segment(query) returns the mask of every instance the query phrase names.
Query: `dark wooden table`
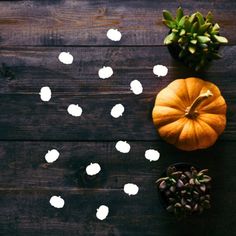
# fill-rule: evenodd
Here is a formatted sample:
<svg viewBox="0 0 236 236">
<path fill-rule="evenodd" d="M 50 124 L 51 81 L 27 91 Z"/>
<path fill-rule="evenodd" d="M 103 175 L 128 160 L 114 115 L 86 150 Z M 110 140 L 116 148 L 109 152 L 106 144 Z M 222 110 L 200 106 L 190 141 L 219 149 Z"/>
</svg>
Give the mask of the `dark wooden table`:
<svg viewBox="0 0 236 236">
<path fill-rule="evenodd" d="M 125 235 L 187 236 L 192 235 L 215 236 L 236 235 L 236 176 L 236 62 L 235 58 L 236 48 L 236 2 L 232 0 L 197 1 L 191 0 L 182 1 L 166 0 L 134 0 L 128 1 L 106 0 L 66 0 L 38 1 L 0 1 L 0 62 L 5 64 L 16 74 L 14 79 L 2 76 L 0 82 L 0 235 L 46 235 L 102 235 Z M 156 93 L 176 78 L 198 76 L 218 84 L 228 104 L 227 127 L 224 133 L 213 147 L 206 150 L 191 152 L 183 152 L 162 141 L 155 131 L 151 118 L 151 113 Z M 180 4 L 188 13 L 198 10 L 206 13 L 211 9 L 216 20 L 222 27 L 221 31 L 229 40 L 229 44 L 221 49 L 224 59 L 214 62 L 206 72 L 197 73 L 187 69 L 172 59 L 162 41 L 168 31 L 161 22 L 163 9 L 175 10 Z M 169 164 L 182 161 L 192 163 L 198 166 L 209 169 L 213 179 L 213 208 L 201 216 L 179 221 L 167 214 L 160 204 L 154 182 Z M 82 182 L 83 168 L 91 162 L 99 162 L 103 170 L 93 181 Z M 121 119 L 113 119 L 110 115 L 110 108 L 117 103 L 125 104 L 126 111 Z M 104 65 L 110 65 L 114 70 L 113 78 L 105 80 L 98 79 L 97 71 Z M 148 162 L 144 157 L 144 151 L 150 148 L 158 149 L 162 155 L 158 162 Z M 79 118 L 70 117 L 66 110 L 70 103 L 80 104 L 83 108 L 83 115 Z M 123 192 L 123 185 L 128 182 L 135 182 L 140 188 L 138 195 L 130 197 Z M 106 220 L 100 222 L 95 216 L 97 207 L 102 204 L 109 205 L 110 213 Z M 119 28 L 123 35 L 122 40 L 115 43 L 106 38 L 106 33 L 109 28 Z M 165 78 L 156 78 L 152 72 L 152 67 L 157 64 L 166 65 L 170 70 Z M 50 86 L 53 93 L 51 101 L 47 103 L 42 102 L 38 94 L 41 86 Z M 47 151 L 54 148 L 58 149 L 61 155 L 57 161 L 50 165 L 46 164 L 44 156 Z M 61 51 L 70 51 L 75 59 L 72 65 L 64 65 L 56 59 Z M 49 200 L 52 195 L 61 195 L 65 200 L 65 206 L 61 210 L 50 207 Z M 144 93 L 136 97 L 129 89 L 129 83 L 134 79 L 138 79 L 143 85 Z M 127 154 L 118 153 L 114 147 L 117 140 L 127 140 L 131 145 L 131 151 Z"/>
</svg>

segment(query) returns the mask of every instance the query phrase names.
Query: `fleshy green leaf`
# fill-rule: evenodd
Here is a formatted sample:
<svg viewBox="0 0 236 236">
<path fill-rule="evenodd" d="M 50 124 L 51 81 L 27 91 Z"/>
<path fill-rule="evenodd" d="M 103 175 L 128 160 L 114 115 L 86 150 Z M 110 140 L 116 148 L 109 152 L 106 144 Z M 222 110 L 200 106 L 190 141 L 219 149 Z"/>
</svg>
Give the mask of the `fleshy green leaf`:
<svg viewBox="0 0 236 236">
<path fill-rule="evenodd" d="M 199 33 L 200 35 L 207 31 L 207 30 L 211 24 L 212 23 L 204 23 L 206 24 L 201 25 L 199 29 Z"/>
<path fill-rule="evenodd" d="M 172 29 L 176 27 L 176 23 L 172 21 L 167 20 L 163 20 L 163 22 L 168 28 Z"/>
<path fill-rule="evenodd" d="M 183 27 L 183 26 L 185 23 L 187 16 L 183 16 L 180 20 L 178 24 L 178 26 Z"/>
<path fill-rule="evenodd" d="M 175 41 L 177 37 L 175 33 L 172 32 L 172 33 L 167 36 L 164 40 L 164 44 L 166 45 L 170 44 L 174 41 Z"/>
<path fill-rule="evenodd" d="M 185 35 L 186 32 L 185 29 L 181 29 L 180 33 L 178 34 L 181 36 Z"/>
<path fill-rule="evenodd" d="M 197 40 L 195 39 L 194 39 L 190 41 L 192 45 L 193 43 L 194 45 L 197 44 Z"/>
<path fill-rule="evenodd" d="M 213 16 L 211 12 L 208 12 L 207 17 L 206 15 L 206 20 L 211 23 L 212 23 L 213 19 Z"/>
<path fill-rule="evenodd" d="M 174 19 L 172 15 L 169 11 L 165 10 L 163 10 L 163 15 L 164 19 L 170 21 L 174 21 Z"/>
<path fill-rule="evenodd" d="M 177 10 L 176 19 L 176 20 L 178 23 L 183 16 L 184 16 L 183 10 L 180 6 Z"/>
<path fill-rule="evenodd" d="M 189 52 L 192 54 L 194 54 L 196 51 L 196 47 L 191 45 L 191 46 L 188 47 Z"/>
<path fill-rule="evenodd" d="M 193 23 L 195 19 L 196 15 L 195 13 L 193 14 L 189 17 L 190 24 L 191 23 Z"/>
<path fill-rule="evenodd" d="M 178 31 L 175 27 L 174 29 L 173 27 L 172 32 L 177 33 Z"/>
<path fill-rule="evenodd" d="M 228 42 L 227 38 L 226 38 L 222 36 L 214 35 L 214 38 L 220 43 L 224 44 L 228 43 Z"/>
<path fill-rule="evenodd" d="M 198 22 L 194 22 L 194 23 L 191 28 L 191 33 L 196 33 L 197 32 L 199 27 L 199 23 Z"/>
<path fill-rule="evenodd" d="M 215 24 L 214 25 L 211 32 L 214 33 L 218 33 L 220 28 L 220 27 L 217 23 Z"/>
<path fill-rule="evenodd" d="M 199 12 L 198 13 L 197 11 L 196 16 L 198 20 L 199 24 L 200 25 L 204 24 L 204 19 L 203 15 Z"/>
<path fill-rule="evenodd" d="M 205 36 L 197 36 L 197 38 L 199 42 L 205 44 L 203 43 L 207 43 L 211 41 L 210 38 L 209 38 Z"/>
</svg>

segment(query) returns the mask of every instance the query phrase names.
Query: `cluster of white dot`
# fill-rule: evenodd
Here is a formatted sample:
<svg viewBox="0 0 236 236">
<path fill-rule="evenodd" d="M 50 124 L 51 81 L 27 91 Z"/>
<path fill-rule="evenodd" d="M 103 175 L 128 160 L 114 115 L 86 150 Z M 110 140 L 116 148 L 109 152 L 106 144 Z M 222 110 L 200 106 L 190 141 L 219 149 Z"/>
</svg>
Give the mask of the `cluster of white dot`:
<svg viewBox="0 0 236 236">
<path fill-rule="evenodd" d="M 121 140 L 116 143 L 115 147 L 117 151 L 121 153 L 126 154 L 130 152 L 131 148 L 130 144 L 126 141 Z M 108 66 L 104 66 L 98 70 L 98 75 L 100 79 L 107 79 L 111 77 L 114 73 L 112 68 Z M 126 183 L 123 188 L 123 190 L 128 196 L 135 195 L 139 192 L 139 188 L 136 184 L 132 183 Z M 52 94 L 51 89 L 47 86 L 43 86 L 40 90 L 39 94 L 42 101 L 49 102 L 51 98 Z M 125 107 L 121 104 L 116 104 L 111 109 L 110 113 L 113 118 L 117 118 L 121 117 L 125 110 Z M 77 104 L 70 104 L 67 109 L 67 111 L 71 116 L 78 117 L 82 115 L 82 108 Z M 60 62 L 67 65 L 72 64 L 74 59 L 70 52 L 61 52 L 58 57 Z M 49 150 L 45 155 L 45 160 L 50 164 L 54 162 L 59 158 L 60 154 L 56 149 Z M 86 168 L 87 175 L 92 176 L 97 175 L 101 170 L 101 166 L 97 163 L 90 163 Z M 136 95 L 140 95 L 143 91 L 143 87 L 139 80 L 133 80 L 130 84 L 130 90 Z M 144 155 L 147 160 L 152 161 L 156 161 L 160 158 L 160 154 L 157 150 L 151 149 L 146 150 Z M 109 215 L 109 209 L 106 205 L 102 205 L 97 209 L 96 216 L 99 220 L 103 220 Z M 49 201 L 52 206 L 56 208 L 63 208 L 65 203 L 64 199 L 61 198 L 61 196 L 52 196 Z M 107 32 L 107 36 L 110 40 L 115 41 L 120 41 L 122 36 L 120 32 L 116 29 L 109 29 Z M 153 73 L 159 77 L 167 75 L 168 71 L 167 67 L 160 65 L 155 65 L 153 68 Z"/>
</svg>

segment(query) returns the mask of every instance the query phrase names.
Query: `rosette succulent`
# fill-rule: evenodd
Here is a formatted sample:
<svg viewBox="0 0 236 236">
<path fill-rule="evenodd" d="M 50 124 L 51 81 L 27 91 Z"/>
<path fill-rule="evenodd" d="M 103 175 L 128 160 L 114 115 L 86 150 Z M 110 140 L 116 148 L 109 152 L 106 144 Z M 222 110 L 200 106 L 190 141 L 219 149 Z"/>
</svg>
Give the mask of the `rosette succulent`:
<svg viewBox="0 0 236 236">
<path fill-rule="evenodd" d="M 175 166 L 170 166 L 167 170 L 167 176 L 159 178 L 156 182 L 161 195 L 165 203 L 167 211 L 173 213 L 179 217 L 183 217 L 197 213 L 202 213 L 206 209 L 210 208 L 210 189 L 211 177 L 207 175 L 208 170 L 204 169 L 198 172 L 195 167 L 190 167 L 182 171 L 178 170 Z"/>
<path fill-rule="evenodd" d="M 198 70 L 205 66 L 210 60 L 222 58 L 218 53 L 220 45 L 228 43 L 227 39 L 219 34 L 220 27 L 217 23 L 213 23 L 213 16 L 210 11 L 205 17 L 199 12 L 194 13 L 191 15 L 185 15 L 181 7 L 178 7 L 176 17 L 173 17 L 169 11 L 165 10 L 163 12 L 163 23 L 171 30 L 164 40 L 164 44 L 168 46 L 171 53 L 175 58 L 180 60 L 190 67 L 195 68 L 193 69 Z"/>
</svg>

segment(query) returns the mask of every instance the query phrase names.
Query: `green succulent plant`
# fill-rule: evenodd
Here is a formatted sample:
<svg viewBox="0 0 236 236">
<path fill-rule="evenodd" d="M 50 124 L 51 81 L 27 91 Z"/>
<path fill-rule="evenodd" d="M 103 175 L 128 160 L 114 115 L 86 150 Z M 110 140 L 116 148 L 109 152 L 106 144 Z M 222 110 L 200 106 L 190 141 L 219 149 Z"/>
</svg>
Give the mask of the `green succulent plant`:
<svg viewBox="0 0 236 236">
<path fill-rule="evenodd" d="M 163 12 L 163 22 L 170 30 L 170 32 L 164 40 L 164 44 L 179 48 L 177 49 L 177 57 L 190 67 L 195 68 L 193 69 L 198 70 L 205 66 L 208 62 L 214 59 L 218 59 L 222 57 L 218 53 L 219 45 L 228 43 L 228 40 L 224 37 L 219 35 L 220 26 L 216 23 L 213 23 L 213 16 L 211 12 L 208 13 L 205 18 L 199 11 L 191 15 L 185 15 L 181 7 L 178 7 L 176 17 L 173 17 L 169 11 L 165 10 Z"/>
<path fill-rule="evenodd" d="M 160 191 L 162 195 L 165 199 L 167 206 L 166 208 L 168 212 L 174 213 L 176 216 L 183 217 L 196 213 L 202 213 L 204 209 L 210 208 L 210 197 L 209 188 L 210 190 L 211 177 L 206 174 L 209 171 L 206 169 L 198 171 L 193 167 L 186 171 L 178 171 L 174 165 L 168 168 L 166 177 L 159 178 L 156 182 Z"/>
</svg>

